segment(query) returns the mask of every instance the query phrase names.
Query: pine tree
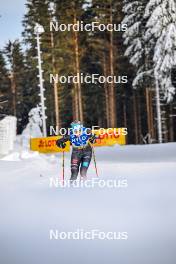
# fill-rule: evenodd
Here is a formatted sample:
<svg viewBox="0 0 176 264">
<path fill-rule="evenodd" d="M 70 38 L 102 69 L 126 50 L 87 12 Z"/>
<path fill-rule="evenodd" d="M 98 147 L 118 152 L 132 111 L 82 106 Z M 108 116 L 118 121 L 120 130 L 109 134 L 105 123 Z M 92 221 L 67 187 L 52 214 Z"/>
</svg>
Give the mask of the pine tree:
<svg viewBox="0 0 176 264">
<path fill-rule="evenodd" d="M 4 52 L 7 58 L 10 67 L 9 72 L 11 94 L 11 114 L 17 117 L 18 123 L 17 122 L 18 128 L 18 132 L 22 132 L 21 131 L 24 126 L 24 113 L 25 103 L 24 96 L 26 85 L 25 80 L 26 74 L 26 70 L 24 58 L 20 42 L 17 39 L 13 42 L 9 41 L 5 47 Z"/>
<path fill-rule="evenodd" d="M 174 0 L 161 0 L 159 1 L 155 0 L 151 0 L 147 5 L 144 17 L 148 19 L 146 26 L 147 29 L 145 34 L 145 38 L 148 42 L 148 40 L 152 39 L 154 44 L 154 52 L 153 56 L 154 68 L 155 79 L 159 80 L 159 85 L 161 89 L 164 93 L 168 103 L 171 101 L 175 93 L 175 89 L 172 84 L 171 79 L 171 72 L 172 68 L 176 65 L 176 10 L 176 4 Z"/>
<path fill-rule="evenodd" d="M 122 24 L 127 24 L 127 29 L 125 33 L 123 34 L 124 42 L 125 46 L 127 46 L 125 53 L 125 56 L 129 57 L 130 63 L 136 67 L 136 76 L 134 80 L 133 81 L 133 87 L 139 86 L 143 85 L 145 80 L 146 80 L 145 76 L 150 76 L 151 72 L 151 70 L 148 65 L 150 61 L 147 54 L 148 48 L 145 42 L 144 38 L 145 26 L 146 22 L 144 16 L 146 6 L 147 2 L 146 0 L 138 1 L 124 0 L 124 4 L 123 11 L 125 14 L 125 16 L 122 22 Z"/>
<path fill-rule="evenodd" d="M 163 138 L 167 131 L 166 118 L 165 111 L 166 113 L 166 108 L 163 109 L 164 102 L 168 103 L 172 100 L 175 93 L 175 88 L 172 84 L 172 79 L 171 81 L 172 73 L 172 69 L 176 64 L 176 9 L 176 5 L 175 1 L 171 0 L 161 0 L 157 1 L 155 0 L 151 0 L 147 5 L 145 12 L 145 19 L 147 19 L 146 29 L 145 36 L 145 40 L 151 43 L 149 50 L 149 52 L 153 53 L 153 70 L 155 82 L 156 95 L 157 115 L 158 132 L 159 142 L 161 143 L 163 142 Z"/>
<path fill-rule="evenodd" d="M 28 69 L 27 81 L 31 95 L 30 102 L 31 108 L 35 107 L 39 102 L 39 98 L 38 93 L 39 95 L 38 80 L 37 57 L 36 44 L 36 36 L 34 30 L 36 23 L 37 23 L 43 26 L 45 31 L 41 36 L 41 47 L 43 64 L 42 65 L 44 73 L 44 86 L 46 90 L 45 93 L 46 99 L 47 115 L 49 122 L 48 127 L 49 129 L 49 125 L 54 125 L 54 89 L 52 89 L 52 85 L 50 84 L 49 75 L 53 71 L 52 58 L 51 36 L 49 30 L 50 22 L 49 1 L 45 0 L 44 1 L 40 0 L 27 0 L 26 7 L 27 7 L 27 11 L 24 17 L 23 22 L 23 28 L 24 26 L 23 34 L 24 42 L 27 46 L 26 55 L 27 71 Z"/>
<path fill-rule="evenodd" d="M 55 41 L 56 56 L 61 63 L 58 63 L 57 72 L 61 75 L 65 75 L 65 76 L 78 74 L 83 71 L 83 62 L 82 64 L 85 48 L 86 36 L 86 32 L 76 32 L 72 30 L 66 31 L 59 32 L 54 32 Z M 85 108 L 84 110 L 85 102 L 85 93 L 84 84 L 79 83 L 77 84 L 70 83 L 72 84 L 60 84 L 61 90 L 61 98 L 62 102 L 61 107 L 61 117 L 64 123 L 68 124 L 68 120 L 70 122 L 72 118 L 81 120 L 85 119 Z M 84 20 L 85 7 L 86 1 L 82 0 L 78 0 L 76 1 L 55 1 L 56 12 L 55 13 L 56 20 L 59 24 L 63 24 L 67 25 L 70 24 L 74 24 L 78 21 Z"/>
<path fill-rule="evenodd" d="M 9 114 L 10 102 L 10 80 L 8 76 L 8 72 L 4 57 L 2 51 L 0 51 L 0 118 L 2 118 L 7 114 Z"/>
<path fill-rule="evenodd" d="M 82 62 L 83 68 L 83 72 L 88 75 L 95 74 L 107 76 L 108 72 L 108 47 L 109 43 L 106 37 L 108 35 L 104 32 L 101 32 L 97 30 L 90 33 L 88 32 L 85 39 L 86 52 L 84 54 Z M 93 83 L 84 85 L 85 88 L 84 91 L 85 98 L 84 99 L 85 104 L 84 105 L 86 112 L 85 114 L 87 122 L 91 125 L 92 123 L 96 124 L 100 126 L 109 126 L 110 115 L 109 114 L 109 105 L 108 86 L 106 83 L 102 84 L 97 82 L 96 84 Z M 88 24 L 95 21 L 101 23 L 105 23 L 106 6 L 104 1 L 95 0 L 89 5 L 85 11 L 84 18 L 86 23 Z"/>
<path fill-rule="evenodd" d="M 148 81 L 148 78 L 151 74 L 149 57 L 147 53 L 147 45 L 145 44 L 144 37 L 145 23 L 144 14 L 147 0 L 137 1 L 123 0 L 123 9 L 124 17 L 121 23 L 122 25 L 125 24 L 127 25 L 127 29 L 123 35 L 123 41 L 126 48 L 124 55 L 129 58 L 130 63 L 133 67 L 128 66 L 129 85 L 131 85 L 134 89 L 139 88 L 145 89 L 149 89 L 150 85 L 150 78 Z M 141 136 L 147 134 L 147 126 L 144 121 L 151 119 L 148 111 L 146 114 L 146 105 L 144 100 L 145 96 L 145 91 L 139 90 L 135 91 L 133 90 L 131 91 L 132 97 L 129 92 L 125 96 L 129 98 L 132 104 L 132 114 L 134 121 L 135 127 L 134 132 L 135 144 L 141 143 Z M 151 131 L 150 126 L 148 126 L 148 133 L 152 132 Z"/>
<path fill-rule="evenodd" d="M 120 76 L 121 63 L 120 58 L 122 53 L 119 51 L 119 47 L 122 46 L 120 42 L 121 36 L 119 32 L 111 31 L 98 31 L 90 35 L 89 41 L 89 45 L 92 50 L 92 54 L 95 54 L 94 57 L 97 58 L 94 62 L 94 67 L 99 74 L 106 76 Z M 117 123 L 120 124 L 120 117 L 119 113 L 120 105 L 120 101 L 117 100 L 117 95 L 120 90 L 119 86 L 113 82 L 111 83 L 98 84 L 101 89 L 101 96 L 104 107 L 102 107 L 103 111 L 101 112 L 105 117 L 105 124 L 109 127 L 116 127 Z M 93 0 L 90 9 L 92 13 L 91 19 L 101 24 L 117 24 L 121 22 L 121 1 L 107 1 Z"/>
</svg>

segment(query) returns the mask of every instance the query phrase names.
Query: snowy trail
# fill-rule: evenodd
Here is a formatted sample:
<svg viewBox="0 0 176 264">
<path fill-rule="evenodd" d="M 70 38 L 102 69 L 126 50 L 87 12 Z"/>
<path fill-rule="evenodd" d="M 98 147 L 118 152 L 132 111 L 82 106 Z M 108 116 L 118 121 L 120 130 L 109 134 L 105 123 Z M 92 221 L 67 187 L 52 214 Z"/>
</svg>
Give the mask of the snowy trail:
<svg viewBox="0 0 176 264">
<path fill-rule="evenodd" d="M 157 145 L 147 146 L 132 146 L 96 149 L 97 161 L 101 179 L 126 179 L 128 183 L 128 188 L 64 188 L 49 188 L 49 177 L 58 177 L 58 171 L 61 165 L 61 159 L 56 159 L 40 155 L 19 161 L 0 161 L 0 208 L 1 212 L 0 239 L 1 248 L 0 263 L 5 264 L 20 264 L 27 263 L 31 264 L 40 263 L 45 264 L 66 263 L 114 263 L 171 264 L 175 264 L 176 258 L 175 246 L 176 242 L 176 213 L 175 209 L 176 195 L 175 189 L 176 179 L 176 157 L 175 153 L 176 144 L 166 144 L 161 146 Z M 89 231 L 95 228 L 104 231 L 128 232 L 128 240 L 103 241 L 99 240 L 49 240 L 49 229 L 64 231 L 75 231 L 80 228 Z M 69 154 L 66 154 L 66 174 L 69 179 Z M 94 167 L 92 162 L 88 176 L 95 176 Z M 5 159 L 13 159 L 12 155 Z"/>
</svg>

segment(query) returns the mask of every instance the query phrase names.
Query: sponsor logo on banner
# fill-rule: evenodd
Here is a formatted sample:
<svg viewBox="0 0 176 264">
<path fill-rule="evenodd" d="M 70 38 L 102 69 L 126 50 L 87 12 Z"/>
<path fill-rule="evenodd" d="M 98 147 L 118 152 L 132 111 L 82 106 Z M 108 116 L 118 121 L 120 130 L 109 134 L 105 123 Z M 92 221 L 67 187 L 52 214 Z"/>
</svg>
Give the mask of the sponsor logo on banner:
<svg viewBox="0 0 176 264">
<path fill-rule="evenodd" d="M 104 133 L 100 133 L 102 132 L 97 130 L 93 131 L 98 137 L 98 139 L 96 139 L 96 143 L 94 143 L 94 146 L 111 146 L 117 144 L 121 145 L 125 145 L 126 143 L 126 137 L 122 132 L 123 129 L 121 128 L 115 128 L 117 129 L 112 129 L 114 130 L 110 133 L 106 128 Z"/>
<path fill-rule="evenodd" d="M 55 137 L 38 138 L 34 138 L 30 139 L 30 149 L 33 151 L 37 151 L 41 153 L 49 153 L 64 152 L 69 152 L 70 150 L 70 143 L 68 142 L 66 142 L 66 147 L 64 149 L 60 148 L 56 145 L 56 141 L 60 138 L 63 138 L 60 136 L 53 136 Z"/>
<path fill-rule="evenodd" d="M 50 153 L 65 152 L 69 152 L 70 150 L 70 142 L 65 142 L 66 146 L 64 149 L 60 148 L 56 145 L 56 141 L 60 138 L 62 138 L 62 136 L 51 136 L 53 137 L 39 138 L 31 138 L 30 141 L 30 149 L 33 151 L 37 151 L 41 153 Z M 112 146 L 116 144 L 123 145 L 127 144 L 126 143 L 126 139 L 122 132 L 122 128 L 117 128 L 111 133 L 109 133 L 109 131 L 105 129 L 104 133 L 102 133 L 98 130 L 92 131 L 93 133 L 97 135 L 98 138 L 97 138 L 95 143 L 93 144 L 95 147 L 108 146 Z"/>
</svg>

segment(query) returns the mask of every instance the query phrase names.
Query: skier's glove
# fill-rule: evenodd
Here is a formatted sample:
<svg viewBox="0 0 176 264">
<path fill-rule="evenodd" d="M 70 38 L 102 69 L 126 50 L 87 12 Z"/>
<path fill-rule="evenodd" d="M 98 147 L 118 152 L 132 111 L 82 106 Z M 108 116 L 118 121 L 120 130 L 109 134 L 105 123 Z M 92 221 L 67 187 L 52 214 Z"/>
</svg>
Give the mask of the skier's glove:
<svg viewBox="0 0 176 264">
<path fill-rule="evenodd" d="M 90 143 L 94 144 L 97 138 L 97 136 L 96 135 L 92 135 L 90 139 L 89 138 Z"/>
<path fill-rule="evenodd" d="M 66 146 L 66 143 L 62 142 L 64 141 L 59 141 L 59 139 L 56 143 L 59 148 L 63 148 L 63 150 Z"/>
</svg>

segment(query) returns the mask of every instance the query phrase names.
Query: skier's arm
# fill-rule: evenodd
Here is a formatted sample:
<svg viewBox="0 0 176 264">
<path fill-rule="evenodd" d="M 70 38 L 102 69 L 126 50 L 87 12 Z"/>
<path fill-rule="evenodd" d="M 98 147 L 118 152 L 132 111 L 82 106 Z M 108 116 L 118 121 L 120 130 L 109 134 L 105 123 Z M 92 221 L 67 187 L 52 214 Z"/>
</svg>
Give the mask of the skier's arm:
<svg viewBox="0 0 176 264">
<path fill-rule="evenodd" d="M 90 143 L 94 144 L 96 140 L 98 137 L 98 136 L 91 132 L 93 131 L 89 130 L 87 132 L 89 133 L 90 137 L 89 139 Z"/>
<path fill-rule="evenodd" d="M 94 144 L 96 140 L 96 139 L 99 137 L 94 134 L 92 134 L 89 140 L 90 142 L 90 143 Z"/>
<path fill-rule="evenodd" d="M 56 145 L 60 148 L 65 148 L 66 144 L 64 143 L 67 142 L 69 140 L 69 136 L 67 135 L 65 135 L 65 136 L 60 139 L 59 138 L 56 142 Z"/>
</svg>

